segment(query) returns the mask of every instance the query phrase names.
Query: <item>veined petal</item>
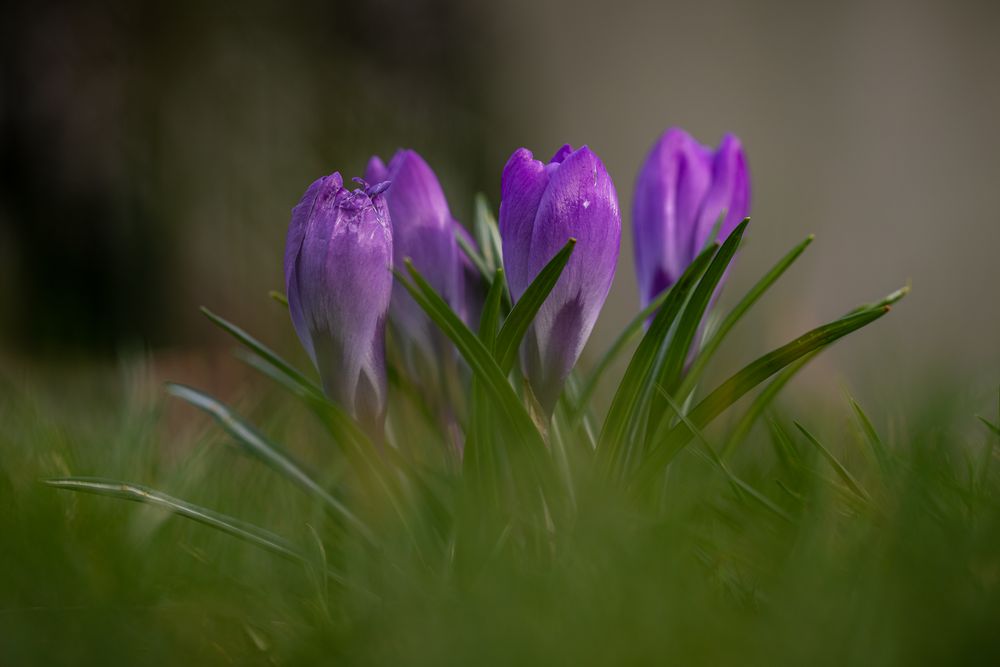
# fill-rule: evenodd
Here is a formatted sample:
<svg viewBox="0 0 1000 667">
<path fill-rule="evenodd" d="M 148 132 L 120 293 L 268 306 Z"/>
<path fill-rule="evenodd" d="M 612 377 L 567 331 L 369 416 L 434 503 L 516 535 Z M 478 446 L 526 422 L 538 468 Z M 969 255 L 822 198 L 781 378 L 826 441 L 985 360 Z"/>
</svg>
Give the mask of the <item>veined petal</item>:
<svg viewBox="0 0 1000 667">
<path fill-rule="evenodd" d="M 646 306 L 664 289 L 674 283 L 696 254 L 691 251 L 694 244 L 696 222 L 704 197 L 711 185 L 712 165 L 710 152 L 681 129 L 673 128 L 666 131 L 652 149 L 638 175 L 633 206 L 635 259 L 642 305 Z"/>
<path fill-rule="evenodd" d="M 530 272 L 529 261 L 535 217 L 549 178 L 546 166 L 534 159 L 530 150 L 521 147 L 511 155 L 503 171 L 501 183 L 501 202 L 499 214 L 499 228 L 502 241 L 503 263 L 512 298 L 516 301 L 535 277 Z"/>
</svg>

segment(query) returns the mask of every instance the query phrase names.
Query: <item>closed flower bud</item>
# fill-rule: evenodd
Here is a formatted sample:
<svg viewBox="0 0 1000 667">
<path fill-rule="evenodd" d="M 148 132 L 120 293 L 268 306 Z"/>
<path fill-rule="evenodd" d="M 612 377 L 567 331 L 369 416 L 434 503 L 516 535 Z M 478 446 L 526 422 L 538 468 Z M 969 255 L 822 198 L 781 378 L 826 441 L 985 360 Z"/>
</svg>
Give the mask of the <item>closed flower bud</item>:
<svg viewBox="0 0 1000 667">
<path fill-rule="evenodd" d="M 512 297 L 516 302 L 540 271 L 572 237 L 578 242 L 560 278 L 539 311 L 525 338 L 522 350 L 524 371 L 542 407 L 552 412 L 566 378 L 578 359 L 591 332 L 611 286 L 619 254 L 621 223 L 615 187 L 601 160 L 586 146 L 575 151 L 568 145 L 561 148 L 547 165 L 534 159 L 530 151 L 522 147 L 512 155 L 503 172 L 499 222 L 505 271 Z"/>
<path fill-rule="evenodd" d="M 740 142 L 735 136 L 726 135 L 715 151 L 701 145 L 681 129 L 673 128 L 667 131 L 653 147 L 638 175 L 633 206 L 635 261 L 641 301 L 643 308 L 675 282 L 707 243 L 720 216 L 726 212 L 717 237 L 723 241 L 749 213 L 750 187 L 745 157 Z"/>
<path fill-rule="evenodd" d="M 399 150 L 387 166 L 377 156 L 370 158 L 365 177 L 369 182 L 392 181 L 392 188 L 385 194 L 392 222 L 394 267 L 404 271 L 404 260 L 410 257 L 414 266 L 457 313 L 463 311 L 463 280 L 460 259 L 461 252 L 454 237 L 453 220 L 440 183 L 428 164 L 413 150 Z M 395 326 L 407 340 L 416 345 L 427 361 L 438 357 L 443 339 L 429 319 L 401 285 L 397 284 L 393 290 L 390 316 Z"/>
<path fill-rule="evenodd" d="M 353 190 L 345 189 L 340 173 L 335 173 L 313 182 L 293 211 L 287 237 L 284 264 L 286 287 L 290 312 L 294 327 L 303 345 L 319 371 L 325 392 L 367 427 L 380 429 L 386 409 L 387 389 L 385 362 L 385 326 L 393 282 L 391 272 L 393 240 L 389 215 L 382 191 L 389 185 L 383 182 Z"/>
</svg>

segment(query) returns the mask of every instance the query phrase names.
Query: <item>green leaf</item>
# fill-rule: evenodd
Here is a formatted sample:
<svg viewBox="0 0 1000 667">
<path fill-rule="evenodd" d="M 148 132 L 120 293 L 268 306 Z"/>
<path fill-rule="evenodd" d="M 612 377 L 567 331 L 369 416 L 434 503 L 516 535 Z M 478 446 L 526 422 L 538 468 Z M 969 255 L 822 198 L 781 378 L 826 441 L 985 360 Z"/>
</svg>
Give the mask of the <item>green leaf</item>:
<svg viewBox="0 0 1000 667">
<path fill-rule="evenodd" d="M 457 229 L 454 229 L 454 236 L 461 251 L 465 254 L 488 283 L 492 280 L 494 272 L 479 253 L 469 242 L 466 236 Z"/>
<path fill-rule="evenodd" d="M 725 338 L 746 313 L 767 291 L 799 257 L 814 239 L 814 235 L 809 235 L 806 239 L 793 248 L 756 283 L 727 315 L 696 357 L 676 394 L 679 397 L 686 397 L 692 390 L 711 359 Z"/>
<path fill-rule="evenodd" d="M 624 456 L 632 451 L 635 444 L 627 439 L 643 398 L 650 395 L 657 361 L 661 347 L 685 301 L 689 292 L 708 264 L 718 247 L 713 244 L 694 260 L 670 291 L 662 307 L 657 313 L 632 357 L 613 399 L 598 439 L 597 456 L 606 473 L 613 474 Z"/>
<path fill-rule="evenodd" d="M 849 402 L 854 412 L 868 443 L 872 450 L 883 476 L 887 476 L 891 472 L 892 466 L 890 454 L 874 427 L 871 421 L 860 406 L 853 398 L 849 397 Z"/>
<path fill-rule="evenodd" d="M 816 351 L 797 360 L 781 371 L 755 398 L 746 412 L 731 432 L 721 453 L 722 459 L 728 459 L 739 444 L 743 442 L 761 414 L 767 409 L 786 384 L 820 352 Z"/>
<path fill-rule="evenodd" d="M 518 443 L 541 452 L 545 450 L 541 436 L 493 357 L 482 343 L 468 328 L 413 266 L 411 261 L 407 260 L 406 265 L 412 279 L 412 283 L 399 272 L 395 272 L 397 278 L 418 304 L 456 346 L 476 377 L 480 379 L 484 389 L 500 409 L 508 424 L 513 428 Z"/>
<path fill-rule="evenodd" d="M 500 312 L 505 286 L 505 281 L 502 267 L 495 270 L 491 285 L 486 297 L 480 318 L 479 329 L 479 337 L 488 350 L 493 351 L 495 344 L 500 317 Z"/>
<path fill-rule="evenodd" d="M 473 235 L 479 246 L 485 263 L 491 275 L 498 269 L 502 267 L 502 243 L 497 222 L 490 209 L 489 203 L 482 193 L 476 195 L 474 203 L 473 227 Z"/>
<path fill-rule="evenodd" d="M 795 425 L 811 444 L 815 446 L 822 455 L 830 464 L 834 469 L 837 474 L 850 490 L 861 499 L 866 501 L 870 500 L 870 496 L 863 488 L 860 484 L 839 460 L 825 447 L 803 426 L 797 422 L 793 422 Z"/>
<path fill-rule="evenodd" d="M 255 368 L 284 386 L 304 401 L 307 405 L 331 431 L 340 445 L 354 451 L 356 457 L 370 457 L 373 447 L 372 442 L 351 417 L 338 406 L 329 402 L 318 385 L 268 347 L 239 327 L 212 312 L 203 306 L 200 310 L 215 324 L 231 335 L 254 354 L 245 360 Z"/>
<path fill-rule="evenodd" d="M 702 446 L 703 456 L 711 463 L 724 473 L 729 481 L 737 489 L 737 494 L 744 493 L 756 501 L 763 507 L 785 521 L 792 523 L 794 519 L 766 496 L 741 479 L 733 473 L 719 456 L 699 428 L 692 423 L 688 417 L 662 387 L 658 387 L 658 390 L 673 411 L 695 436 Z"/>
<path fill-rule="evenodd" d="M 302 470 L 288 455 L 280 451 L 279 447 L 269 441 L 252 426 L 219 401 L 199 391 L 183 385 L 168 383 L 167 388 L 168 393 L 188 402 L 214 417 L 220 424 L 243 448 L 275 470 L 324 502 L 324 504 L 356 528 L 366 539 L 373 540 L 373 536 L 369 528 L 342 503 L 331 495 Z"/>
<path fill-rule="evenodd" d="M 670 340 L 662 363 L 656 376 L 655 384 L 663 389 L 666 394 L 673 394 L 678 385 L 695 336 L 714 292 L 737 251 L 749 221 L 747 217 L 733 231 L 718 250 L 693 292 L 680 317 L 677 327 Z M 660 420 L 669 418 L 664 414 L 662 392 L 657 392 L 651 399 L 650 413 L 651 419 L 656 420 L 651 426 L 658 424 Z"/>
<path fill-rule="evenodd" d="M 782 370 L 761 394 L 756 397 L 748 410 L 733 429 L 721 454 L 724 459 L 728 459 L 749 433 L 754 424 L 759 417 L 773 401 L 783 387 L 819 353 L 821 349 L 805 355 Z M 867 310 L 887 307 L 899 301 L 910 291 L 908 285 L 895 291 L 880 301 L 853 309 L 847 313 L 845 317 Z M 677 394 L 683 395 L 683 387 Z M 785 258 L 791 257 L 795 250 Z M 804 244 L 799 246 L 804 250 Z"/>
<path fill-rule="evenodd" d="M 87 477 L 62 477 L 42 480 L 44 484 L 57 488 L 105 496 L 137 502 L 157 507 L 206 525 L 294 561 L 304 561 L 303 557 L 284 539 L 264 529 L 206 508 L 195 505 L 141 485 L 107 479 Z"/>
<path fill-rule="evenodd" d="M 289 304 L 286 295 L 278 291 L 274 290 L 270 290 L 268 294 L 271 298 L 280 304 L 284 305 L 287 308 Z"/>
<path fill-rule="evenodd" d="M 638 336 L 647 320 L 651 316 L 661 307 L 668 297 L 672 288 L 668 288 L 662 292 L 645 308 L 640 311 L 626 326 L 601 357 L 588 376 L 580 391 L 574 407 L 574 422 L 578 421 L 589 405 L 592 396 L 597 387 L 602 376 L 629 342 Z"/>
<path fill-rule="evenodd" d="M 524 336 L 539 310 L 558 281 L 575 247 L 576 239 L 571 237 L 537 275 L 518 300 L 505 320 L 497 337 L 496 348 L 496 357 L 504 374 L 508 373 L 516 360 L 518 349 Z"/>
<path fill-rule="evenodd" d="M 863 310 L 814 329 L 785 345 L 755 360 L 725 381 L 694 408 L 690 413 L 691 421 L 702 429 L 722 412 L 744 395 L 769 377 L 795 361 L 812 352 L 828 345 L 840 338 L 875 321 L 889 311 L 888 305 Z M 668 424 L 664 419 L 653 438 L 654 449 L 642 464 L 641 476 L 652 475 L 669 463 L 691 438 L 692 434 L 685 424 L 678 424 L 667 432 Z"/>
</svg>

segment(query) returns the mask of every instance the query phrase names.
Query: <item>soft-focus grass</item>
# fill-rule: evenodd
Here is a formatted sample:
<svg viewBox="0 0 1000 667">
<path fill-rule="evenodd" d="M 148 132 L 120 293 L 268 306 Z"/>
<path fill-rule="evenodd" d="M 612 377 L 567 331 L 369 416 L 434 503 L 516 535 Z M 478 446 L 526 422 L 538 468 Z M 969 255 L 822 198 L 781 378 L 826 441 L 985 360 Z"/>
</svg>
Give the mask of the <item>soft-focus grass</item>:
<svg viewBox="0 0 1000 667">
<path fill-rule="evenodd" d="M 995 396 L 961 400 L 940 390 L 905 415 L 869 414 L 888 455 L 880 459 L 848 403 L 792 413 L 772 413 L 737 450 L 731 469 L 792 519 L 788 521 L 736 489 L 691 446 L 672 464 L 660 513 L 643 512 L 608 491 L 579 496 L 576 523 L 549 545 L 556 556 L 532 564 L 501 550 L 470 577 L 455 576 L 445 554 L 411 549 L 403 527 L 385 521 L 378 551 L 339 550 L 336 529 L 313 499 L 233 448 L 202 414 L 160 398 L 140 368 L 117 373 L 57 374 L 52 380 L 6 380 L 0 405 L 0 664 L 595 664 L 995 664 L 1000 658 L 1000 513 L 998 439 L 975 415 L 997 422 Z M 346 587 L 216 531 L 141 505 L 44 487 L 38 479 L 71 474 L 126 478 L 264 526 L 295 541 L 315 564 L 323 558 L 312 531 L 326 543 L 325 560 L 352 574 Z M 307 413 L 285 399 L 251 390 L 237 404 L 320 472 L 338 468 Z M 855 492 L 792 421 L 799 422 L 842 462 L 862 492 Z M 790 446 L 779 458 L 775 438 Z"/>
</svg>

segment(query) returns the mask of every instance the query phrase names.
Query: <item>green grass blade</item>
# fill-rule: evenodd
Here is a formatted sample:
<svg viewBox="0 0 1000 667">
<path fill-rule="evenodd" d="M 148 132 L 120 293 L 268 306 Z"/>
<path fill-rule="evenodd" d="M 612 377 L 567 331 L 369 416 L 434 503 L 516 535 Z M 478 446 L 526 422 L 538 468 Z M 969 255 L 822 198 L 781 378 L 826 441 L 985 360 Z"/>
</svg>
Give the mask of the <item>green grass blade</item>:
<svg viewBox="0 0 1000 667">
<path fill-rule="evenodd" d="M 482 343 L 450 308 L 413 266 L 408 259 L 406 265 L 412 279 L 412 283 L 396 271 L 396 277 L 418 304 L 456 346 L 476 376 L 514 430 L 518 444 L 524 444 L 540 452 L 544 451 L 543 439 L 493 357 Z"/>
<path fill-rule="evenodd" d="M 792 523 L 794 519 L 783 510 L 770 499 L 733 473 L 715 451 L 700 429 L 691 422 L 689 418 L 662 387 L 657 387 L 658 391 L 673 411 L 691 431 L 702 446 L 702 450 L 706 459 L 724 473 L 728 480 L 736 489 L 738 494 L 742 492 L 746 494 L 756 501 L 763 507 L 785 521 Z"/>
<path fill-rule="evenodd" d="M 784 256 L 753 286 L 727 315 L 699 353 L 685 377 L 680 389 L 675 393 L 679 396 L 684 397 L 690 393 L 711 359 L 727 335 L 750 309 L 801 255 L 814 239 L 814 235 L 809 235 L 806 239 L 797 245 Z"/>
<path fill-rule="evenodd" d="M 686 271 L 670 290 L 668 296 L 633 355 L 615 394 L 598 438 L 597 455 L 600 464 L 607 473 L 613 474 L 620 461 L 630 450 L 633 444 L 626 439 L 644 397 L 650 395 L 657 362 L 662 344 L 695 283 L 707 266 L 718 247 L 713 244 L 693 261 Z"/>
<path fill-rule="evenodd" d="M 816 328 L 785 345 L 755 360 L 729 378 L 698 404 L 690 413 L 691 421 L 701 429 L 749 391 L 772 375 L 799 359 L 877 320 L 889 311 L 888 305 L 864 310 Z M 650 475 L 663 468 L 690 439 L 692 434 L 685 424 L 678 424 L 667 432 L 668 422 L 662 420 L 653 439 L 654 449 L 642 464 L 642 475 Z"/>
<path fill-rule="evenodd" d="M 849 396 L 849 402 L 868 443 L 871 448 L 883 476 L 887 476 L 891 471 L 891 458 L 888 450 L 881 439 L 868 416 L 857 402 Z"/>
<path fill-rule="evenodd" d="M 214 417 L 220 424 L 243 448 L 275 470 L 321 500 L 335 513 L 359 530 L 370 541 L 373 536 L 370 530 L 361 520 L 342 503 L 330 494 L 301 469 L 302 468 L 248 423 L 219 401 L 199 391 L 183 385 L 168 383 L 167 390 L 170 394 L 184 400 Z"/>
<path fill-rule="evenodd" d="M 798 429 L 814 447 L 815 447 L 834 469 L 838 476 L 853 493 L 863 500 L 868 501 L 871 497 L 867 492 L 839 460 L 824 446 L 803 426 L 797 422 L 793 422 Z"/>
<path fill-rule="evenodd" d="M 748 410 L 740 420 L 731 433 L 721 455 L 724 459 L 728 459 L 749 433 L 758 418 L 773 401 L 783 387 L 817 355 L 822 350 L 818 350 L 804 356 L 781 371 L 762 393 L 756 397 Z M 844 317 L 871 309 L 884 308 L 901 300 L 910 290 L 908 285 L 895 291 L 880 301 L 853 309 L 847 313 Z M 677 395 L 685 395 L 683 387 Z M 786 258 L 790 257 L 795 251 L 794 249 Z M 800 249 L 806 247 L 800 244 Z"/>
<path fill-rule="evenodd" d="M 497 269 L 502 267 L 502 241 L 500 236 L 497 222 L 490 209 L 489 203 L 482 193 L 476 195 L 474 202 L 473 229 L 473 235 L 479 246 L 482 256 L 491 275 Z"/>
<path fill-rule="evenodd" d="M 575 423 L 586 409 L 594 392 L 598 386 L 603 375 L 627 345 L 639 335 L 643 328 L 644 323 L 660 308 L 669 296 L 671 287 L 662 292 L 645 308 L 640 311 L 626 326 L 598 361 L 588 376 L 580 391 L 574 407 Z"/>
<path fill-rule="evenodd" d="M 489 283 L 493 278 L 494 273 L 479 252 L 470 244 L 468 238 L 457 228 L 454 232 L 454 236 L 460 249 L 472 263 L 487 282 Z"/>
<path fill-rule="evenodd" d="M 996 436 L 1000 437 L 1000 426 L 996 425 L 987 419 L 981 416 L 977 415 L 977 419 L 978 419 Z"/>
<path fill-rule="evenodd" d="M 704 316 L 713 294 L 735 255 L 749 221 L 747 217 L 736 227 L 719 249 L 695 288 L 679 319 L 677 327 L 668 345 L 663 362 L 656 376 L 656 385 L 663 388 L 666 394 L 672 394 L 677 388 L 695 336 Z M 666 419 L 663 408 L 663 393 L 657 392 L 651 398 L 650 415 L 657 425 L 660 419 Z"/>
<path fill-rule="evenodd" d="M 242 521 L 173 497 L 166 494 L 141 485 L 106 479 L 86 477 L 64 477 L 41 480 L 44 484 L 57 488 L 105 496 L 137 502 L 157 507 L 211 527 L 294 561 L 302 561 L 303 557 L 284 539 L 265 530 Z"/>
<path fill-rule="evenodd" d="M 285 294 L 276 290 L 271 290 L 268 292 L 268 296 L 283 306 L 288 307 L 288 300 Z"/>
<path fill-rule="evenodd" d="M 480 319 L 478 336 L 484 345 L 490 352 L 494 349 L 500 318 L 500 313 L 505 286 L 505 280 L 502 268 L 497 268 L 485 300 Z"/>
<path fill-rule="evenodd" d="M 749 408 L 731 432 L 721 453 L 722 458 L 727 460 L 733 453 L 738 445 L 743 442 L 758 419 L 770 405 L 787 383 L 801 370 L 806 366 L 819 351 L 815 351 L 797 360 L 782 370 L 776 376 L 759 395 L 755 397 Z"/>
<path fill-rule="evenodd" d="M 268 347 L 241 328 L 219 316 L 203 306 L 200 311 L 212 322 L 231 335 L 256 354 L 266 360 L 276 369 L 297 385 L 316 397 L 323 398 L 323 392 L 318 385 Z"/>
<path fill-rule="evenodd" d="M 514 305 L 511 311 L 505 320 L 497 337 L 495 355 L 504 374 L 508 373 L 516 360 L 518 349 L 524 336 L 539 310 L 558 281 L 575 247 L 576 239 L 570 238 L 564 246 L 553 257 L 538 274 Z"/>
</svg>

